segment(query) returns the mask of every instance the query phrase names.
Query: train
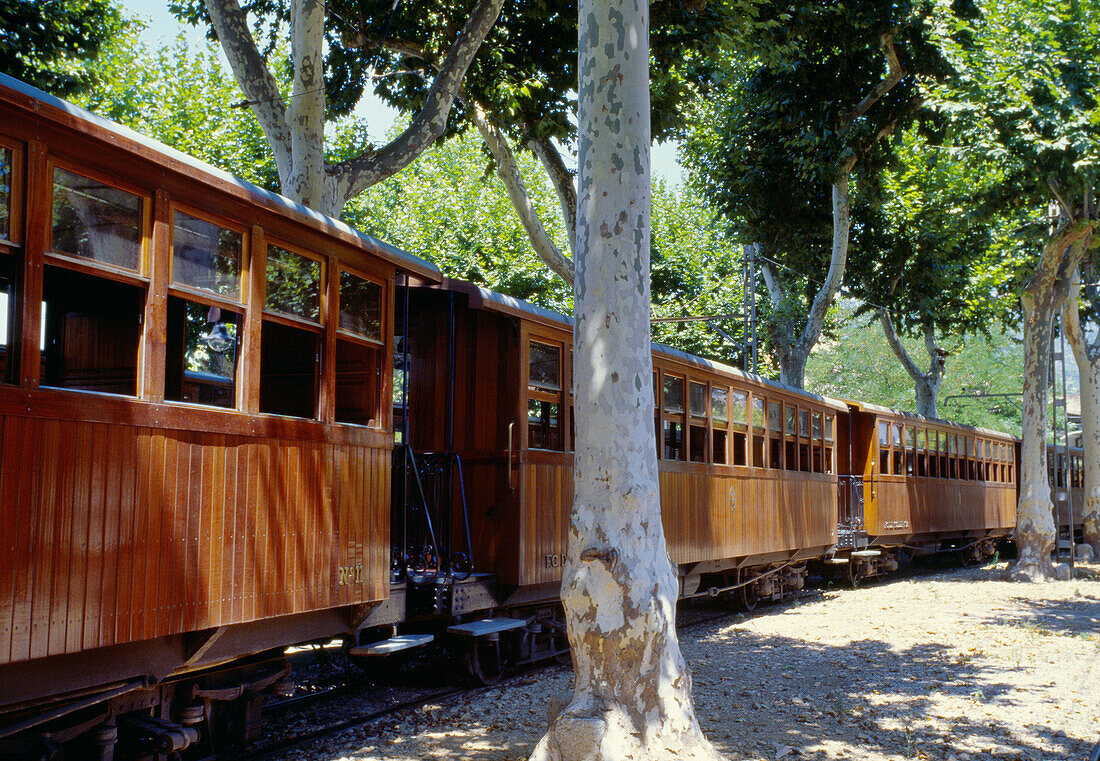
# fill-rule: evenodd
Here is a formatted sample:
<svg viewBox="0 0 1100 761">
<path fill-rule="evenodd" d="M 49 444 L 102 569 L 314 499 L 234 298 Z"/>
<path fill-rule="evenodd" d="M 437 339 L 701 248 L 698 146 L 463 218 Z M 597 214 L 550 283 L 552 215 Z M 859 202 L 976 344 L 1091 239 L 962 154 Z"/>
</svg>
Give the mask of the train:
<svg viewBox="0 0 1100 761">
<path fill-rule="evenodd" d="M 0 758 L 204 759 L 257 738 L 265 697 L 294 690 L 287 647 L 338 638 L 365 663 L 444 641 L 477 680 L 492 683 L 507 665 L 569 655 L 558 599 L 572 492 L 572 327 L 569 317 L 451 278 L 425 260 L 0 74 L 0 612 Z M 900 554 L 951 549 L 982 558 L 1011 535 L 1015 523 L 1018 441 L 1007 435 L 797 390 L 670 347 L 654 344 L 654 428 L 665 530 L 682 598 L 731 596 L 748 608 L 800 588 L 813 568 L 831 569 L 854 584 L 895 567 Z"/>
</svg>

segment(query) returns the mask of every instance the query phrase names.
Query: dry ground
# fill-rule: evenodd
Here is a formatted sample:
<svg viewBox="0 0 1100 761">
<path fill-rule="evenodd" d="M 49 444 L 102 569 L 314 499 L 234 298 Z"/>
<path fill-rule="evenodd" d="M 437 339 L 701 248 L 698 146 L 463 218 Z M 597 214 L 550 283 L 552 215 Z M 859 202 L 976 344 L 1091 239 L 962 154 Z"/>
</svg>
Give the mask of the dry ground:
<svg viewBox="0 0 1100 761">
<path fill-rule="evenodd" d="M 948 571 L 904 580 L 886 580 L 855 590 L 831 590 L 802 602 L 763 610 L 754 617 L 705 624 L 683 633 L 682 648 L 694 670 L 697 711 L 707 735 L 732 759 L 945 759 L 1084 759 L 1100 737 L 1100 580 L 1100 566 L 1088 566 L 1092 579 L 1024 586 L 1001 581 L 1002 564 Z M 563 667 L 489 690 L 467 703 L 430 706 L 389 724 L 349 733 L 322 746 L 295 752 L 290 759 L 469 759 L 473 761 L 513 761 L 525 758 L 546 727 L 548 702 L 571 690 L 571 670 Z"/>
</svg>

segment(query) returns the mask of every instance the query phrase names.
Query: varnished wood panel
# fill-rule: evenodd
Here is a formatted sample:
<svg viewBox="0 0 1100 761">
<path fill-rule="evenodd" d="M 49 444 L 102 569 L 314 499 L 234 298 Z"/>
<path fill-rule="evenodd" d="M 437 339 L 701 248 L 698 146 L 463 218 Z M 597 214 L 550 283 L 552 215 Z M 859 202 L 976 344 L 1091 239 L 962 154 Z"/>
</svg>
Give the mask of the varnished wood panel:
<svg viewBox="0 0 1100 761">
<path fill-rule="evenodd" d="M 948 479 L 894 477 L 875 481 L 865 520 L 867 533 L 872 536 L 913 535 L 992 530 L 1009 531 L 1015 524 L 1015 485 L 989 482 L 971 482 Z"/>
<path fill-rule="evenodd" d="M 250 437 L 4 415 L 0 417 L 0 526 L 6 551 L 0 561 L 0 662 L 11 662 L 335 606 L 382 600 L 388 590 L 390 450 L 364 446 L 258 439 Z"/>
<path fill-rule="evenodd" d="M 837 541 L 837 487 L 835 478 L 824 475 L 785 472 L 775 477 L 762 477 L 747 468 L 738 474 L 727 468 L 661 467 L 659 474 L 663 523 L 670 555 L 675 563 L 684 564 L 715 560 L 737 559 L 814 547 L 828 547 Z M 520 466 L 521 482 L 520 531 L 516 549 L 520 568 L 515 580 L 503 579 L 506 583 L 535 584 L 561 580 L 561 566 L 547 561 L 566 552 L 568 524 L 573 495 L 572 456 L 538 453 L 543 456 Z"/>
</svg>

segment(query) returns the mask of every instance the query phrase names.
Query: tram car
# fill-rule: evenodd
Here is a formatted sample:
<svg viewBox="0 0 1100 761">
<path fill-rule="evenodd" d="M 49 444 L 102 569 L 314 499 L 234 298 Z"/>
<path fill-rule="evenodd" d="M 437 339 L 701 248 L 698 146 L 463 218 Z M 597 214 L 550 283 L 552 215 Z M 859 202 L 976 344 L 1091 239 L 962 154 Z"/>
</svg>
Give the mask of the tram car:
<svg viewBox="0 0 1100 761">
<path fill-rule="evenodd" d="M 969 558 L 978 559 L 992 555 L 998 543 L 1010 537 L 1015 527 L 1017 496 L 1017 439 L 1002 433 L 923 417 L 866 403 L 849 402 L 849 423 L 851 431 L 851 469 L 846 477 L 852 510 L 843 531 L 841 547 L 849 561 L 845 569 L 850 582 L 896 568 L 898 552 L 906 554 L 958 550 Z"/>
<path fill-rule="evenodd" d="M 398 272 L 431 281 L 439 271 L 426 262 L 13 80 L 0 75 L 0 532 L 0 757 L 143 758 L 147 753 L 209 755 L 216 736 L 249 739 L 258 728 L 256 709 L 265 692 L 290 689 L 282 651 L 289 644 L 354 633 L 389 594 L 392 449 L 393 301 Z"/>
<path fill-rule="evenodd" d="M 1047 450 L 1048 479 L 1052 489 L 1053 517 L 1057 532 L 1058 542 L 1057 553 L 1069 555 L 1071 535 L 1073 544 L 1082 544 L 1084 540 L 1084 522 L 1083 518 L 1084 498 L 1084 453 L 1082 447 L 1069 447 L 1064 450 L 1049 444 Z"/>
<path fill-rule="evenodd" d="M 456 557 L 492 574 L 499 608 L 557 603 L 573 489 L 572 324 L 567 317 L 467 283 L 447 279 L 441 284 L 400 291 L 408 296 L 407 329 L 399 335 L 408 363 L 406 374 L 408 440 L 413 450 L 453 452 L 461 467 L 466 499 L 460 518 L 450 521 L 443 509 L 431 525 L 450 524 L 453 534 L 444 529 L 432 535 L 450 542 L 426 553 L 438 558 Z M 735 590 L 746 606 L 803 585 L 807 559 L 824 556 L 837 542 L 838 453 L 847 447 L 844 403 L 789 388 L 668 347 L 654 345 L 654 419 L 664 526 L 671 558 L 678 567 L 682 597 Z M 422 523 L 408 557 L 418 557 L 425 535 Z M 407 534 L 417 517 L 411 516 L 403 525 Z M 471 546 L 478 553 L 471 559 L 463 554 Z M 453 494 L 450 482 L 442 493 Z"/>
</svg>

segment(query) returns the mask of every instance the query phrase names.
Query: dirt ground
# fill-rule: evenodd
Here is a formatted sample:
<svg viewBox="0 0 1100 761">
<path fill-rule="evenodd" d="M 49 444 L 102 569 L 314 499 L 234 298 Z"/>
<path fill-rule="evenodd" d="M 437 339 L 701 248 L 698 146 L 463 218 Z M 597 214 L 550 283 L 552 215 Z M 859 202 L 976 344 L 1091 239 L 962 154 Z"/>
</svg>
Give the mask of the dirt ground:
<svg viewBox="0 0 1100 761">
<path fill-rule="evenodd" d="M 1085 761 L 1100 729 L 1100 565 L 1085 567 L 1091 578 L 1030 586 L 1002 582 L 1003 563 L 894 580 L 886 579 L 855 590 L 828 590 L 798 602 L 760 609 L 752 618 L 737 617 L 693 627 L 682 634 L 682 650 L 694 669 L 697 713 L 705 732 L 729 759 L 944 759 L 1064 759 Z M 487 690 L 466 703 L 431 705 L 397 721 L 352 732 L 319 746 L 298 751 L 289 758 L 350 760 L 467 759 L 474 761 L 524 760 L 547 726 L 547 704 L 571 691 L 571 669 L 561 667 Z"/>
</svg>

